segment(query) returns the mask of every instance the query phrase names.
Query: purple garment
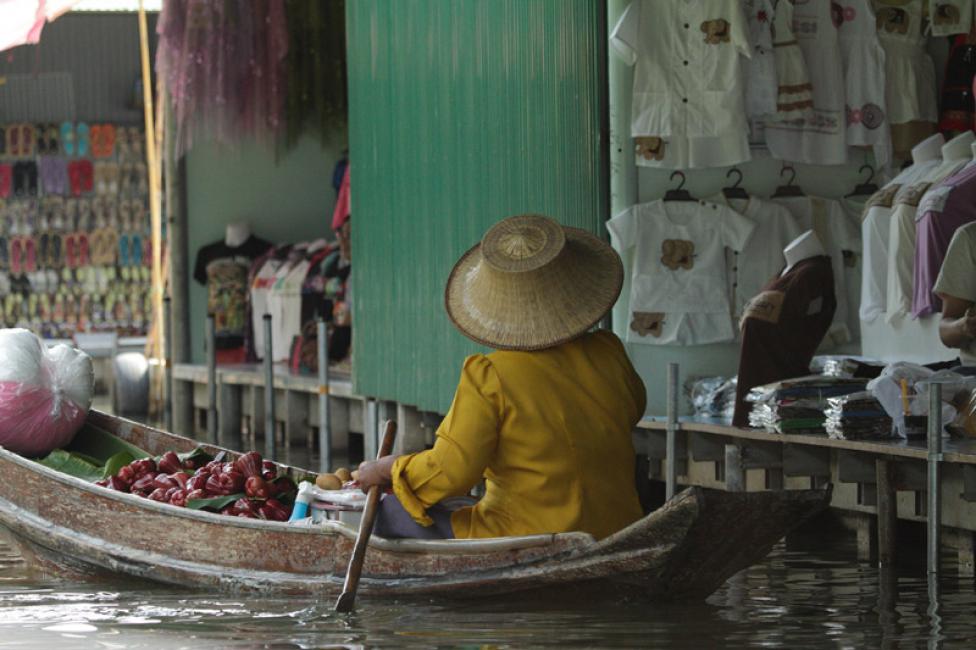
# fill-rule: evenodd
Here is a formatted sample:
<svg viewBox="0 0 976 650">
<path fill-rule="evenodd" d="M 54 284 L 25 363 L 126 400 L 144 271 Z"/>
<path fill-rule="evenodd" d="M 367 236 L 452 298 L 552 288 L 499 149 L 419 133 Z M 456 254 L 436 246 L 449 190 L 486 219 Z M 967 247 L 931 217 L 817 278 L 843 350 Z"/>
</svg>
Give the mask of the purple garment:
<svg viewBox="0 0 976 650">
<path fill-rule="evenodd" d="M 917 318 L 941 311 L 941 301 L 933 291 L 950 243 L 954 234 L 960 227 L 976 220 L 976 164 L 971 164 L 928 191 L 920 204 L 916 220 L 916 240 L 914 274 L 914 290 L 912 306 L 912 315 Z"/>
<path fill-rule="evenodd" d="M 67 159 L 55 156 L 41 156 L 39 159 L 39 172 L 44 193 L 54 195 L 67 195 L 69 190 L 68 167 Z"/>
</svg>

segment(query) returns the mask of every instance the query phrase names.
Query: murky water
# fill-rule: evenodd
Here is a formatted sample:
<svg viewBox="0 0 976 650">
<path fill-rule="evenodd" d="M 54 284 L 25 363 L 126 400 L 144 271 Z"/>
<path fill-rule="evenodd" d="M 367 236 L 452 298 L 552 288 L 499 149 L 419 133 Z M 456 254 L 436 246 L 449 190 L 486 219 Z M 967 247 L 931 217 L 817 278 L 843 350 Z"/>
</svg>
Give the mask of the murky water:
<svg viewBox="0 0 976 650">
<path fill-rule="evenodd" d="M 951 570 L 941 577 L 938 605 L 933 607 L 923 566 L 913 565 L 883 573 L 869 564 L 855 562 L 852 536 L 836 531 L 828 538 L 805 538 L 801 545 L 781 543 L 765 562 L 737 575 L 705 602 L 668 604 L 634 601 L 563 602 L 527 596 L 488 601 L 372 601 L 362 598 L 357 613 L 342 616 L 331 613 L 331 603 L 279 598 L 227 596 L 161 588 L 128 582 L 91 585 L 40 580 L 32 574 L 0 535 L 0 648 L 156 648 L 463 647 L 467 648 L 592 647 L 738 648 L 743 647 L 828 648 L 976 648 L 976 592 L 973 579 L 961 579 Z"/>
</svg>

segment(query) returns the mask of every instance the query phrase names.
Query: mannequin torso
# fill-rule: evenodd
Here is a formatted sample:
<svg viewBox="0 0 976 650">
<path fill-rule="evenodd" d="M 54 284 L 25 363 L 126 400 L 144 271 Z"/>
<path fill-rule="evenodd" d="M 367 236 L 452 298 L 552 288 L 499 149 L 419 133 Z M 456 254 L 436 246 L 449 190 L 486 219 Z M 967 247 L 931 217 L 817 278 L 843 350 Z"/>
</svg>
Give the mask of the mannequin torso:
<svg viewBox="0 0 976 650">
<path fill-rule="evenodd" d="M 225 242 L 228 247 L 235 248 L 241 246 L 247 241 L 251 234 L 249 225 L 244 222 L 233 222 L 226 225 Z"/>
<path fill-rule="evenodd" d="M 798 263 L 804 260 L 812 257 L 825 256 L 826 254 L 824 246 L 814 231 L 810 230 L 804 233 L 797 238 L 786 247 L 783 252 L 787 265 L 782 274 L 783 276 Z"/>
</svg>

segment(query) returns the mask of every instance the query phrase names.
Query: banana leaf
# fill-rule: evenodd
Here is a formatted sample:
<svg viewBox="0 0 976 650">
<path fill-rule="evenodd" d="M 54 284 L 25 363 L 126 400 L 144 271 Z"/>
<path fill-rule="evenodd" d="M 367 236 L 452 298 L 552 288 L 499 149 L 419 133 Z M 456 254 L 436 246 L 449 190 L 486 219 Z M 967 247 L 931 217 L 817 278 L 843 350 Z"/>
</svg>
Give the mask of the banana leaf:
<svg viewBox="0 0 976 650">
<path fill-rule="evenodd" d="M 138 447 L 108 432 L 88 424 L 86 424 L 65 449 L 70 452 L 81 453 L 98 460 L 100 464 L 108 462 L 112 457 L 122 452 L 128 452 L 135 459 L 150 458 L 149 454 Z"/>
<path fill-rule="evenodd" d="M 48 456 L 36 462 L 52 469 L 93 483 L 103 478 L 104 468 L 87 460 L 81 455 L 71 453 L 61 449 L 53 450 Z"/>
<path fill-rule="evenodd" d="M 200 510 L 208 508 L 219 510 L 225 506 L 247 495 L 243 493 L 237 493 L 235 494 L 205 499 L 195 499 L 186 501 L 186 507 L 195 510 Z"/>
<path fill-rule="evenodd" d="M 104 465 L 102 478 L 108 478 L 115 475 L 122 467 L 136 460 L 130 452 L 126 451 L 122 451 L 110 457 Z"/>
</svg>

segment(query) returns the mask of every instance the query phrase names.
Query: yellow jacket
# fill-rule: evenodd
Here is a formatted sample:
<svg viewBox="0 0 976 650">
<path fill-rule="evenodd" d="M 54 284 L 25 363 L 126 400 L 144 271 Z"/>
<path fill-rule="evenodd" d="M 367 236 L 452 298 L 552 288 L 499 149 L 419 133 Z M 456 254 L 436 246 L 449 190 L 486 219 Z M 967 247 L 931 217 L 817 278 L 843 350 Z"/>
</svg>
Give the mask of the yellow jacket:
<svg viewBox="0 0 976 650">
<path fill-rule="evenodd" d="M 646 391 L 615 334 L 600 330 L 554 348 L 533 352 L 503 351 L 470 356 L 466 359 L 451 409 L 438 430 L 434 448 L 397 459 L 392 470 L 394 493 L 418 524 L 431 525 L 426 509 L 444 498 L 466 494 L 484 476 L 486 483 L 486 495 L 474 506 L 453 512 L 452 527 L 457 539 L 583 531 L 602 539 L 642 517 L 635 486 L 635 455 L 630 434 L 645 410 Z"/>
</svg>

